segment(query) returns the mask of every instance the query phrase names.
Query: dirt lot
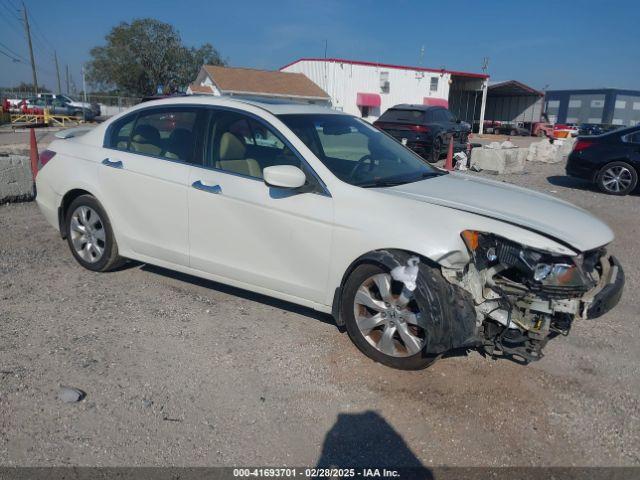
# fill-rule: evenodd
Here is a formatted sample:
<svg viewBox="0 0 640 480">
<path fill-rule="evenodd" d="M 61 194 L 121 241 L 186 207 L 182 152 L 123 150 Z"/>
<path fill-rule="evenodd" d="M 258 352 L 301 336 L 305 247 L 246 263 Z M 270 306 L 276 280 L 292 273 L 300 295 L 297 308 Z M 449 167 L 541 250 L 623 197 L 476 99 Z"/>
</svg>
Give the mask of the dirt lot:
<svg viewBox="0 0 640 480">
<path fill-rule="evenodd" d="M 640 287 L 639 196 L 611 198 L 563 176 L 562 165 L 529 164 L 527 174 L 502 177 L 508 181 L 549 192 L 586 208 L 607 221 L 618 235 L 610 250 L 622 260 L 627 274 L 627 290 L 618 308 L 600 320 L 577 323 L 569 336 L 549 343 L 544 359 L 527 367 L 481 357 L 477 352 L 444 359 L 430 369 L 418 372 L 400 372 L 377 365 L 361 355 L 328 316 L 282 302 L 150 266 L 136 265 L 109 274 L 94 274 L 79 267 L 56 232 L 46 224 L 34 203 L 0 206 L 0 465 L 304 465 L 353 463 L 360 465 L 636 465 L 640 463 L 640 337 L 636 293 Z M 87 397 L 77 404 L 66 404 L 55 398 L 61 384 L 85 389 Z"/>
</svg>

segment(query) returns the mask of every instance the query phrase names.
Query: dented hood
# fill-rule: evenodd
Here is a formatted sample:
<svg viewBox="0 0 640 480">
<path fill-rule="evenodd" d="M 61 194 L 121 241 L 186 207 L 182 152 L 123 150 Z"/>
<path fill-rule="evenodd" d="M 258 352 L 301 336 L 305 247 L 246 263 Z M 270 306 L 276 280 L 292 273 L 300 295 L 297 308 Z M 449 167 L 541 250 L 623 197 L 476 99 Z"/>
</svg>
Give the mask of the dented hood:
<svg viewBox="0 0 640 480">
<path fill-rule="evenodd" d="M 613 240 L 614 234 L 608 226 L 588 212 L 569 203 L 549 195 L 505 183 L 457 173 L 452 173 L 417 182 L 381 189 L 386 193 L 489 217 L 530 229 L 565 243 L 580 251 L 587 251 L 607 244 Z"/>
</svg>

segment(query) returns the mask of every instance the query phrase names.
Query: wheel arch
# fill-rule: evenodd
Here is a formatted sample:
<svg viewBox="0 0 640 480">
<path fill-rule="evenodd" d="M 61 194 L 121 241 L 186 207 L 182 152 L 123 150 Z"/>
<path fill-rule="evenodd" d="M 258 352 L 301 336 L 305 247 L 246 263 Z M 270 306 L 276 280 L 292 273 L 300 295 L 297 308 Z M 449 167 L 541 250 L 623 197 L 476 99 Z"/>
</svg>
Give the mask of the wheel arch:
<svg viewBox="0 0 640 480">
<path fill-rule="evenodd" d="M 367 252 L 361 255 L 352 262 L 346 269 L 341 277 L 340 284 L 336 287 L 334 292 L 331 311 L 336 323 L 339 327 L 343 327 L 346 323 L 340 314 L 342 297 L 342 290 L 347 280 L 353 271 L 359 266 L 366 263 L 372 263 L 391 270 L 396 267 L 405 264 L 408 259 L 413 256 L 417 256 L 421 262 L 425 263 L 435 268 L 441 268 L 437 263 L 421 254 L 409 250 L 393 248 L 383 248 Z"/>
<path fill-rule="evenodd" d="M 89 191 L 84 188 L 73 188 L 65 193 L 62 198 L 60 204 L 58 208 L 58 218 L 59 230 L 62 238 L 66 239 L 65 219 L 66 219 L 68 209 L 72 202 L 77 198 L 82 195 L 89 195 L 97 199 L 96 195 Z"/>
</svg>

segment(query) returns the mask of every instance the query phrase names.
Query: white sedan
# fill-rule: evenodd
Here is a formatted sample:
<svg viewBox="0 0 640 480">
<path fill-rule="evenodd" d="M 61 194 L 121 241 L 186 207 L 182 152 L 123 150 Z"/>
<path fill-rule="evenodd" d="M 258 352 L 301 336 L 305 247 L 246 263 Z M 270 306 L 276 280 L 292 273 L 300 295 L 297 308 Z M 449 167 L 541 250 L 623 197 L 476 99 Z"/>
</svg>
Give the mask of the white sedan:
<svg viewBox="0 0 640 480">
<path fill-rule="evenodd" d="M 344 326 L 357 347 L 374 360 L 399 369 L 421 369 L 452 348 L 471 348 L 528 362 L 539 359 L 548 338 L 568 332 L 574 319 L 600 316 L 617 304 L 623 289 L 624 274 L 616 259 L 606 253 L 605 246 L 613 240 L 613 231 L 589 213 L 550 196 L 501 183 L 438 170 L 381 131 L 355 117 L 320 106 L 195 96 L 148 102 L 128 110 L 88 132 L 63 132 L 40 157 L 42 166 L 37 176 L 37 202 L 43 214 L 68 242 L 72 254 L 84 268 L 102 272 L 133 259 L 254 291 L 332 314 L 338 326 Z"/>
</svg>

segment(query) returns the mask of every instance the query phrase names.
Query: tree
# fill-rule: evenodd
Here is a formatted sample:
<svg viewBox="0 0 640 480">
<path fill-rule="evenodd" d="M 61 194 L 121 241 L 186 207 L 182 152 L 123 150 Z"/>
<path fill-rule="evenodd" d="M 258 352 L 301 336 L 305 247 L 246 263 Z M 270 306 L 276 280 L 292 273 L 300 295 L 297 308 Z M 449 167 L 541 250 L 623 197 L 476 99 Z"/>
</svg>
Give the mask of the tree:
<svg viewBox="0 0 640 480">
<path fill-rule="evenodd" d="M 204 64 L 222 65 L 226 63 L 215 48 L 209 42 L 197 48 L 184 46 L 179 34 L 172 25 L 149 18 L 137 19 L 130 23 L 123 22 L 115 26 L 106 37 L 106 45 L 92 48 L 90 54 L 92 58 L 88 64 L 87 76 L 91 83 L 102 90 L 116 89 L 121 93 L 138 96 L 153 95 L 159 85 L 165 91 L 179 87 L 184 87 L 195 79 L 200 68 Z"/>
</svg>

